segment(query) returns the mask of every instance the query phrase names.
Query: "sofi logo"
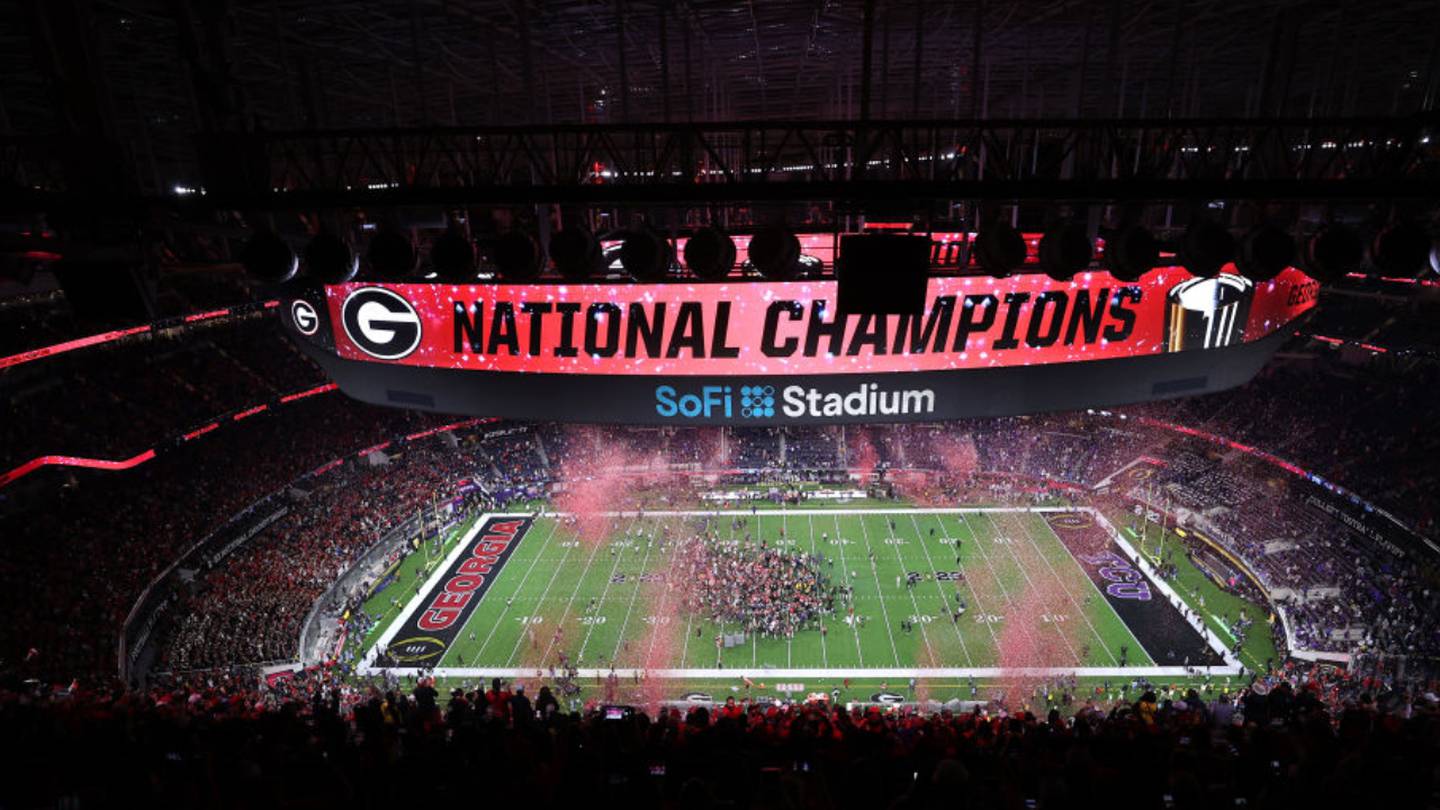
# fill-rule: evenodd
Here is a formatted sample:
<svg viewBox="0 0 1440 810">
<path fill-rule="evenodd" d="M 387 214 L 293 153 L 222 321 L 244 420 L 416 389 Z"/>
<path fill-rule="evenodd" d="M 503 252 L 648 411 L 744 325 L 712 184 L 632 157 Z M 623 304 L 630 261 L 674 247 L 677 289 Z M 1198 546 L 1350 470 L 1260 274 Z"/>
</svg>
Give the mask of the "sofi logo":
<svg viewBox="0 0 1440 810">
<path fill-rule="evenodd" d="M 778 412 L 789 418 L 848 418 L 935 413 L 937 397 L 932 389 L 886 389 L 876 383 L 861 383 L 853 389 L 826 391 L 792 384 L 781 389 L 769 384 L 739 386 L 737 404 L 733 387 L 728 385 L 703 385 L 693 392 L 682 393 L 669 384 L 656 387 L 656 412 L 660 417 L 768 419 L 775 417 Z"/>
<path fill-rule="evenodd" d="M 733 417 L 731 387 L 711 385 L 701 387 L 698 393 L 679 394 L 675 387 L 668 385 L 657 386 L 655 393 L 657 414 L 663 417 L 673 417 L 680 416 L 689 418 L 718 416 Z"/>
<path fill-rule="evenodd" d="M 663 417 L 706 418 L 735 418 L 736 410 L 732 385 L 702 385 L 697 391 L 682 394 L 674 386 L 660 385 L 655 390 L 657 414 Z M 740 386 L 739 416 L 746 418 L 761 418 L 774 415 L 774 390 L 772 386 Z"/>
</svg>

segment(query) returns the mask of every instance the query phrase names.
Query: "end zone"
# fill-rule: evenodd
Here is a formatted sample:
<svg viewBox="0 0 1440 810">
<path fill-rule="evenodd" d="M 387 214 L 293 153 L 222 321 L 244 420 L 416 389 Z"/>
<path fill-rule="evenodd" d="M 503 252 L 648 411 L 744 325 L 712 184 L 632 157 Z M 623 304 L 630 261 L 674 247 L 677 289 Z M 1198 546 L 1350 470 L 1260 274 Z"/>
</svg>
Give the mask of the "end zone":
<svg viewBox="0 0 1440 810">
<path fill-rule="evenodd" d="M 533 516 L 521 514 L 489 514 L 477 521 L 409 601 L 398 618 L 385 631 L 357 669 L 361 675 L 383 670 L 396 671 L 398 665 L 422 665 L 426 662 L 438 662 L 471 615 L 533 523 Z"/>
</svg>

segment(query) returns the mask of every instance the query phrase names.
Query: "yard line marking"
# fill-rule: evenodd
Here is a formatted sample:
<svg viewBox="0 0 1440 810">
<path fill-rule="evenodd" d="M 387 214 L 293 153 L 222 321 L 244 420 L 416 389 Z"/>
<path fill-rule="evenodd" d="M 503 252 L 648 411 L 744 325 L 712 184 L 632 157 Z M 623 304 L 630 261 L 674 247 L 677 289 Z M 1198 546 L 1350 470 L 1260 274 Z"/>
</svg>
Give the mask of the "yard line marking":
<svg viewBox="0 0 1440 810">
<path fill-rule="evenodd" d="M 959 514 L 960 521 L 970 535 L 974 545 L 979 551 L 981 559 L 992 579 L 996 583 L 1007 606 L 1007 611 L 1011 600 L 1008 592 L 986 553 L 982 537 L 969 523 L 964 514 Z M 991 622 L 985 620 L 984 624 L 992 637 L 997 658 L 998 659 L 1002 651 L 999 639 Z M 975 607 L 983 613 L 993 613 L 988 611 L 980 604 L 979 592 L 967 579 L 966 582 L 975 601 Z M 1028 630 L 1023 628 L 1021 632 L 1028 634 Z"/>
<path fill-rule="evenodd" d="M 1015 551 L 1012 543 L 1003 543 L 1010 556 L 1015 562 L 1028 586 L 1032 588 L 1037 587 L 1028 572 L 1028 568 Z M 1068 637 L 1060 627 L 1058 623 L 1052 623 L 1056 633 L 1069 650 L 1075 661 L 1076 667 L 1083 664 L 1078 651 Z M 999 530 L 998 524 L 992 516 L 986 514 L 986 518 L 991 524 L 992 528 Z"/>
<path fill-rule="evenodd" d="M 812 548 L 812 553 L 819 561 L 820 555 L 816 548 L 814 533 L 813 517 L 807 516 L 810 532 L 810 544 Z M 828 669 L 828 653 L 826 647 L 826 635 L 823 631 L 821 635 L 822 661 Z M 825 620 L 822 614 L 819 620 L 823 623 Z M 817 561 L 817 568 L 819 564 Z"/>
<path fill-rule="evenodd" d="M 566 601 L 565 607 L 557 620 L 555 630 L 551 634 L 551 639 L 547 644 L 544 652 L 536 665 L 543 667 L 556 643 L 559 634 L 563 632 L 564 624 L 569 615 L 571 607 L 589 572 L 603 542 L 596 542 L 584 569 L 581 573 L 570 595 Z"/>
<path fill-rule="evenodd" d="M 516 589 L 512 595 L 522 592 L 525 584 L 535 567 L 543 557 L 559 527 L 559 520 L 552 520 L 550 530 L 545 542 L 538 548 L 534 559 Z M 500 614 L 492 624 L 489 633 L 475 653 L 475 660 L 480 661 L 484 652 L 509 610 L 511 605 L 507 604 L 502 607 Z M 470 618 L 472 622 L 479 613 L 478 607 L 472 614 Z"/>
<path fill-rule="evenodd" d="M 932 572 L 938 571 L 925 543 L 924 538 L 920 531 L 920 527 L 913 512 L 910 517 L 920 543 Z M 955 620 L 952 624 L 966 659 L 967 665 L 973 665 L 973 660 L 968 651 L 968 647 L 959 628 L 959 622 Z M 946 612 L 953 616 L 953 608 L 950 603 L 944 589 L 937 578 L 934 583 L 940 596 L 942 607 L 946 608 Z"/>
<path fill-rule="evenodd" d="M 758 666 L 758 632 L 752 632 L 750 636 L 752 640 L 752 669 Z M 758 544 L 761 539 L 761 528 L 763 524 L 763 515 L 759 515 L 756 520 L 755 529 L 755 540 Z"/>
<path fill-rule="evenodd" d="M 787 634 L 787 667 L 793 666 L 793 630 Z M 786 530 L 786 516 L 784 510 L 781 510 L 782 524 L 780 532 L 780 536 L 782 543 L 789 540 Z"/>
<path fill-rule="evenodd" d="M 927 658 L 932 664 L 935 660 L 935 652 L 925 628 L 925 622 L 920 620 L 920 630 L 927 654 Z M 909 595 L 917 618 L 924 614 L 919 605 L 914 593 L 914 589 L 907 582 L 902 579 L 901 586 Z M 901 578 L 905 576 L 907 566 L 899 550 L 899 545 L 895 543 L 893 547 L 901 568 Z M 893 528 L 890 536 L 896 536 Z M 866 533 L 868 545 L 868 530 Z"/>
<path fill-rule="evenodd" d="M 840 526 L 837 516 L 832 515 L 836 531 L 835 543 L 840 549 L 842 568 L 842 574 L 845 578 L 846 588 L 850 590 L 851 595 L 850 604 L 853 611 L 854 605 L 853 589 L 849 584 L 849 571 L 844 552 L 845 545 L 842 541 Z M 863 651 L 858 632 L 858 614 L 850 618 L 854 619 L 850 623 L 855 639 L 857 651 L 857 657 L 862 667 L 864 666 Z"/>
<path fill-rule="evenodd" d="M 610 574 L 597 604 L 603 607 L 620 562 L 623 555 L 617 551 L 613 556 L 614 560 Z M 583 654 L 597 625 L 592 622 L 587 630 L 580 649 L 576 657 L 577 662 L 583 659 Z M 627 530 L 634 525 L 633 521 L 625 525 Z"/>
<path fill-rule="evenodd" d="M 877 593 L 880 597 L 880 603 L 889 641 L 892 648 L 892 654 L 896 662 L 896 666 L 900 666 L 898 652 L 889 620 L 883 592 L 878 575 L 878 566 L 873 559 L 869 560 L 877 587 Z M 868 550 L 872 556 L 874 552 L 870 544 L 869 535 L 863 516 L 860 522 Z"/>
<path fill-rule="evenodd" d="M 556 629 L 551 635 L 551 639 L 536 666 L 543 667 L 556 643 L 559 634 L 563 632 L 564 624 L 568 617 L 575 598 L 578 594 L 593 564 L 594 559 L 604 542 L 597 542 L 586 564 L 585 568 L 580 574 L 563 611 L 557 622 Z"/>
<path fill-rule="evenodd" d="M 683 667 L 688 661 L 688 646 L 695 615 L 696 611 L 686 608 L 687 622 L 682 647 L 682 653 L 680 657 L 680 662 Z M 671 567 L 673 572 L 673 560 L 677 549 L 671 549 L 671 556 L 672 563 Z"/>
<path fill-rule="evenodd" d="M 611 657 L 612 664 L 617 660 L 622 648 L 626 641 L 625 636 L 625 631 L 628 626 L 628 622 L 633 612 L 634 605 L 643 583 L 637 580 L 637 586 L 631 597 L 624 622 L 621 629 L 614 652 Z M 650 548 L 647 544 L 646 552 L 641 564 L 640 575 L 644 575 L 650 552 Z"/>
<path fill-rule="evenodd" d="M 542 609 L 549 592 L 559 574 L 564 568 L 572 549 L 566 548 L 565 554 L 560 563 L 556 567 L 547 583 L 546 587 L 538 599 L 535 609 L 538 611 Z M 533 628 L 527 626 L 519 635 L 515 645 L 505 662 L 507 667 L 521 648 L 529 633 Z"/>
<path fill-rule="evenodd" d="M 1108 646 L 1096 627 L 1079 601 L 1074 597 L 1065 581 L 1044 551 L 1039 546 L 1025 521 L 1020 519 L 1021 528 L 1032 546 L 1050 569 L 1052 573 L 1060 583 L 1071 603 L 1081 615 L 1091 632 L 1106 652 L 1112 663 L 1118 665 L 1118 660 Z M 1133 638 L 1128 626 L 1118 615 L 1109 601 L 1100 593 L 1100 598 L 1110 609 L 1120 623 Z M 1056 538 L 1063 550 L 1069 554 L 1068 548 L 1058 536 Z M 1078 568 L 1080 564 L 1072 555 L 1068 555 Z M 1093 582 L 1087 574 L 1084 578 L 1094 586 Z M 1084 569 L 1080 569 L 1082 574 Z"/>
<path fill-rule="evenodd" d="M 669 618 L 670 614 L 668 610 L 672 591 L 669 580 L 669 572 L 666 572 L 666 578 L 662 581 L 655 583 L 661 585 L 664 589 L 661 594 L 661 598 L 657 616 Z M 652 625 L 650 635 L 650 642 L 647 648 L 643 662 L 647 667 L 653 655 L 655 645 L 661 633 L 667 632 L 665 623 L 657 623 Z M 659 546 L 660 541 L 652 538 L 647 544 L 647 555 L 650 547 L 649 542 Z M 667 530 L 662 523 L 656 528 L 663 536 Z M 650 584 L 643 581 L 637 582 L 637 588 Z M 661 546 L 661 554 L 665 554 L 665 550 Z M 673 550 L 669 553 L 673 555 Z M 683 656 L 681 662 L 683 666 Z"/>
<path fill-rule="evenodd" d="M 723 652 L 725 648 L 724 639 L 724 616 L 722 611 L 719 626 L 719 635 L 721 643 L 717 644 L 717 649 L 716 656 L 717 666 L 723 666 Z M 729 531 L 728 542 L 735 542 L 735 520 L 732 518 Z"/>
</svg>

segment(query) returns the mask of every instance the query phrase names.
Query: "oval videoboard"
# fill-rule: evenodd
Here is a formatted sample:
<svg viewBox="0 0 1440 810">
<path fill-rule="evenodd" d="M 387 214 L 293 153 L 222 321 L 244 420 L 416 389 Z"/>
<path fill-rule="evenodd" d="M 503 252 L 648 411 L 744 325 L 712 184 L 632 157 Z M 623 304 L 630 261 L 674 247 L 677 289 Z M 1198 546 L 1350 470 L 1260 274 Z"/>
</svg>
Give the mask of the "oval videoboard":
<svg viewBox="0 0 1440 810">
<path fill-rule="evenodd" d="M 366 402 L 463 414 L 575 422 L 744 425 L 919 421 L 1093 407 L 1218 390 L 1243 383 L 1255 374 L 1287 334 L 1286 327 L 1315 305 L 1319 284 L 1294 268 L 1260 284 L 1231 273 L 1203 279 L 1169 266 L 1129 284 L 1097 270 L 1063 283 L 1042 275 L 937 277 L 929 280 L 923 311 L 912 315 L 836 314 L 837 284 L 833 279 L 788 282 L 523 284 L 351 283 L 325 286 L 313 299 L 325 324 L 288 322 L 288 331 L 347 394 Z"/>
</svg>

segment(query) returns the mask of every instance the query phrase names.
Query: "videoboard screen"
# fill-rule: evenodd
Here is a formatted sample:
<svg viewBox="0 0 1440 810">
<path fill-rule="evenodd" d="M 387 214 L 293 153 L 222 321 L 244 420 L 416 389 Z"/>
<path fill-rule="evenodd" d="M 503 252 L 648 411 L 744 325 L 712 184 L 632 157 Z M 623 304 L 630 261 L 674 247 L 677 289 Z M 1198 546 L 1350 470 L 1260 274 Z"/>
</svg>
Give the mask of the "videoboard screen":
<svg viewBox="0 0 1440 810">
<path fill-rule="evenodd" d="M 833 280 L 758 283 L 477 285 L 351 283 L 327 287 L 326 296 L 339 355 L 348 359 L 467 370 L 578 374 L 734 375 L 856 373 L 977 368 L 1085 361 L 1230 345 L 1264 336 L 1313 304 L 1315 283 L 1294 269 L 1259 287 L 1235 274 L 1200 280 L 1174 268 L 1154 272 L 1135 284 L 1120 283 L 1103 273 L 1085 274 L 1066 284 L 1037 274 L 1010 278 L 956 277 L 931 279 L 925 312 L 917 316 L 835 316 L 836 285 Z"/>
<path fill-rule="evenodd" d="M 931 277 L 924 310 L 916 315 L 835 315 L 837 290 L 834 279 L 782 282 L 522 284 L 352 283 L 326 286 L 316 308 L 299 299 L 289 308 L 291 327 L 302 336 L 324 335 L 327 352 L 356 367 L 422 369 L 467 381 L 456 388 L 480 393 L 444 407 L 423 391 L 414 398 L 417 407 L 515 417 L 564 418 L 566 399 L 599 421 L 658 422 L 689 417 L 704 424 L 759 417 L 781 423 L 843 421 L 890 414 L 909 419 L 969 414 L 972 409 L 943 407 L 944 389 L 960 390 L 987 371 L 1022 370 L 1032 394 L 1046 367 L 1100 367 L 1106 361 L 1190 356 L 1245 346 L 1274 334 L 1316 304 L 1318 284 L 1294 268 L 1259 285 L 1232 273 L 1203 279 L 1173 267 L 1157 269 L 1135 283 L 1122 282 L 1102 271 L 1084 273 L 1065 283 L 1035 273 L 1000 279 L 983 276 Z M 908 398 L 886 392 L 923 377 L 927 383 Z M 736 384 L 710 398 L 696 387 L 724 386 Z M 1186 364 L 1161 359 L 1150 366 L 1161 370 Z M 340 387 L 354 394 L 356 386 L 337 376 Z M 1208 377 L 1194 388 L 1214 390 Z M 626 403 L 604 415 L 614 399 Z M 423 377 L 432 388 L 439 376 Z"/>
</svg>

